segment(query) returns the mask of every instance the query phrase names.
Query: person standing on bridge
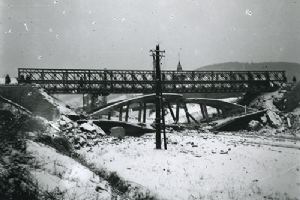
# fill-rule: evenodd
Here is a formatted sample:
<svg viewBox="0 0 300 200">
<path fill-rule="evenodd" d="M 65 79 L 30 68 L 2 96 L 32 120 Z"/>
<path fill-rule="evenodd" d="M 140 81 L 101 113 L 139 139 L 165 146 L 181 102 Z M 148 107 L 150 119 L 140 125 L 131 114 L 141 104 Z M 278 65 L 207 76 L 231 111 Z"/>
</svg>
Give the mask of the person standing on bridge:
<svg viewBox="0 0 300 200">
<path fill-rule="evenodd" d="M 25 82 L 29 84 L 31 83 L 31 76 L 33 75 L 30 74 L 28 75 L 26 75 L 26 77 Z"/>
<path fill-rule="evenodd" d="M 11 80 L 9 75 L 7 74 L 5 78 L 5 84 L 7 85 L 11 83 Z"/>
</svg>

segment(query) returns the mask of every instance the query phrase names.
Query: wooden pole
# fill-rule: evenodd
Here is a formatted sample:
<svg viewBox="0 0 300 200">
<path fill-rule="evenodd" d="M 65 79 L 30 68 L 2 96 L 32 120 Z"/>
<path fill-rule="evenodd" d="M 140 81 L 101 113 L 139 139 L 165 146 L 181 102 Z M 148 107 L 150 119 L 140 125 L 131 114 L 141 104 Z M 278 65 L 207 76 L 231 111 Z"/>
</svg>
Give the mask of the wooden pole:
<svg viewBox="0 0 300 200">
<path fill-rule="evenodd" d="M 163 131 L 164 148 L 166 151 L 167 149 L 167 139 L 166 134 L 165 119 L 165 114 L 164 103 L 162 99 L 161 106 L 162 104 L 162 110 L 161 108 L 162 113 L 162 117 Z"/>
<path fill-rule="evenodd" d="M 155 121 L 156 133 L 156 149 L 161 149 L 161 92 L 162 94 L 161 87 L 161 80 L 160 61 L 160 52 L 159 45 L 156 46 L 155 55 L 155 67 L 156 71 L 155 75 L 156 91 L 156 95 L 155 99 L 156 105 L 156 117 Z"/>
</svg>

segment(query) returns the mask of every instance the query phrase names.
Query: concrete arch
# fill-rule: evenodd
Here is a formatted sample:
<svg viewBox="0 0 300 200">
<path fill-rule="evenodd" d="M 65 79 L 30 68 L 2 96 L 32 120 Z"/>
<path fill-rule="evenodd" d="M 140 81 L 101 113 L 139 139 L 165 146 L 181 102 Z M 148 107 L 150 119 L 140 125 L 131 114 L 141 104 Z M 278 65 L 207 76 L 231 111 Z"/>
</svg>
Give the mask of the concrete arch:
<svg viewBox="0 0 300 200">
<path fill-rule="evenodd" d="M 218 99 L 198 98 L 185 98 L 180 94 L 168 93 L 163 95 L 164 104 L 169 111 L 172 116 L 174 123 L 179 123 L 179 109 L 184 109 L 187 120 L 190 124 L 192 120 L 196 123 L 200 123 L 200 121 L 195 119 L 189 112 L 186 104 L 200 104 L 199 111 L 200 109 L 204 120 L 206 121 L 211 121 L 210 117 L 207 111 L 207 106 L 212 107 L 217 109 L 218 113 L 217 117 L 227 117 L 225 116 L 241 113 L 248 113 L 253 111 L 252 109 L 246 108 L 246 110 L 244 106 L 228 102 L 223 101 Z M 146 123 L 146 117 L 147 109 L 154 109 L 155 98 L 155 94 L 147 94 L 124 100 L 116 102 L 110 103 L 89 115 L 94 118 L 98 118 L 102 115 L 107 115 L 109 120 L 114 111 L 119 112 L 119 121 L 123 121 L 123 111 L 125 114 L 125 121 L 128 121 L 129 117 L 129 108 L 139 112 L 138 115 L 138 122 L 142 122 Z M 176 105 L 176 110 L 175 112 L 171 109 L 172 105 Z"/>
<path fill-rule="evenodd" d="M 154 103 L 155 101 L 155 94 L 149 94 L 145 95 L 139 96 L 136 97 L 120 101 L 114 103 L 110 103 L 110 104 L 90 114 L 91 117 L 96 117 L 102 115 L 108 114 L 110 112 L 119 108 L 123 108 L 121 107 L 126 106 L 136 103 L 146 103 L 144 104 L 150 103 Z M 175 102 L 183 98 L 184 97 L 180 94 L 170 93 L 166 94 L 162 94 L 164 101 L 169 102 Z"/>
<path fill-rule="evenodd" d="M 187 103 L 191 103 L 200 104 L 216 108 L 222 110 L 226 111 L 239 112 L 243 112 L 245 111 L 245 107 L 241 105 L 224 101 L 218 99 L 200 98 L 187 98 L 183 100 L 185 101 L 183 102 Z M 249 111 L 252 109 L 246 108 L 248 112 Z"/>
</svg>

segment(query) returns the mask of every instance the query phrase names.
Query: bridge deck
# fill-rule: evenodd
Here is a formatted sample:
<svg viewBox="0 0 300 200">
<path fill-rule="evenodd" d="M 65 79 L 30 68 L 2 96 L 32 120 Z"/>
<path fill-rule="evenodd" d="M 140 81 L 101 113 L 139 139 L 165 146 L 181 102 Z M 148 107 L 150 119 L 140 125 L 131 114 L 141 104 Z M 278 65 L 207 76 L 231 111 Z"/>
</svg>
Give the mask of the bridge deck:
<svg viewBox="0 0 300 200">
<path fill-rule="evenodd" d="M 122 93 L 151 93 L 155 92 L 155 75 L 154 71 L 140 70 L 94 70 L 72 69 L 49 69 L 27 68 L 18 68 L 18 78 L 19 82 L 25 82 L 38 84 L 44 88 L 50 93 L 93 93 L 97 94 Z M 162 88 L 165 93 L 184 93 L 235 92 L 245 92 L 251 90 L 264 91 L 268 91 L 280 84 L 286 82 L 285 71 L 183 71 L 179 72 L 175 71 L 162 71 Z"/>
</svg>

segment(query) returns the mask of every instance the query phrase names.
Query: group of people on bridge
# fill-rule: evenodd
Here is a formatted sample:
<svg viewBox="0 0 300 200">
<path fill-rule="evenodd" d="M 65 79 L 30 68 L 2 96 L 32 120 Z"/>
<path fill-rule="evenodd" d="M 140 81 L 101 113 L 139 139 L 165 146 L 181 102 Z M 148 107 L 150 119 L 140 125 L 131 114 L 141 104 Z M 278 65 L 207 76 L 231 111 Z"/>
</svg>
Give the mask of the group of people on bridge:
<svg viewBox="0 0 300 200">
<path fill-rule="evenodd" d="M 22 74 L 19 79 L 18 77 L 17 79 L 18 83 L 29 83 L 30 85 L 31 81 L 31 75 L 27 75 L 25 78 Z M 8 73 L 5 77 L 5 85 L 7 85 L 11 84 L 11 79 Z"/>
<path fill-rule="evenodd" d="M 20 78 L 18 80 L 19 83 L 29 83 L 30 85 L 31 82 L 31 78 L 32 80 L 31 75 L 26 75 L 26 77 L 23 76 L 25 75 L 20 75 Z"/>
</svg>

